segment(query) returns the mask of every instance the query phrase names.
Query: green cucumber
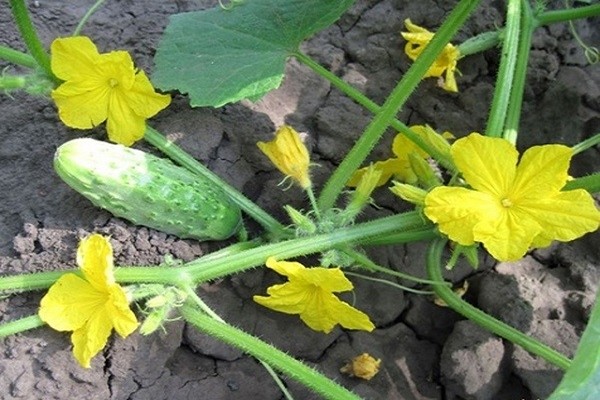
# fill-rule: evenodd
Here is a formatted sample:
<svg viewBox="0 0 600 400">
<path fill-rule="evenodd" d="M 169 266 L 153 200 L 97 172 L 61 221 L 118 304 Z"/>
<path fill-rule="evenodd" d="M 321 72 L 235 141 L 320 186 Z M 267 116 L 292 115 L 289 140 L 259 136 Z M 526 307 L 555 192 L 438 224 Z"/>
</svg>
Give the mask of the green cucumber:
<svg viewBox="0 0 600 400">
<path fill-rule="evenodd" d="M 90 200 L 93 204 L 135 224 L 142 225 L 184 238 L 190 238 L 202 240 L 223 240 L 237 232 L 241 226 L 241 212 L 239 207 L 221 190 L 213 183 L 206 179 L 174 164 L 170 161 L 141 151 L 118 145 L 87 138 L 82 138 L 66 142 L 57 149 L 54 159 L 54 167 L 59 176 L 72 188 Z"/>
</svg>

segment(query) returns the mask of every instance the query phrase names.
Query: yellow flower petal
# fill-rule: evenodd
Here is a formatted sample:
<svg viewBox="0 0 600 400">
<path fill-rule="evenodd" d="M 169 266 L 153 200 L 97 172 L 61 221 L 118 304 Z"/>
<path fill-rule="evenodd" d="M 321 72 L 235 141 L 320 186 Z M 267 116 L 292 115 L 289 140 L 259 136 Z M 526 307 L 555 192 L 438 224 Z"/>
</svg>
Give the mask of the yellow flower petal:
<svg viewBox="0 0 600 400">
<path fill-rule="evenodd" d="M 376 171 L 380 171 L 381 174 L 376 184 L 376 187 L 380 187 L 389 181 L 394 176 L 399 180 L 405 181 L 413 179 L 413 182 L 415 177 L 410 168 L 410 165 L 408 159 L 391 158 L 386 160 L 376 162 L 372 165 Z M 367 167 L 356 170 L 349 180 L 347 186 L 352 187 L 356 187 L 360 182 L 368 167 Z"/>
<path fill-rule="evenodd" d="M 77 263 L 81 268 L 85 278 L 96 290 L 103 291 L 107 291 L 109 286 L 114 284 L 113 267 L 113 258 L 112 247 L 109 240 L 103 236 L 98 234 L 94 234 L 82 239 L 79 245 L 77 253 Z"/>
<path fill-rule="evenodd" d="M 517 169 L 516 174 L 509 197 L 515 199 L 515 201 L 525 200 L 529 197 L 533 200 L 556 194 L 563 188 L 567 181 L 569 164 L 573 153 L 571 148 L 561 145 L 545 145 L 532 147 L 524 153 Z"/>
<path fill-rule="evenodd" d="M 127 102 L 132 109 L 134 113 L 140 117 L 149 118 L 156 114 L 168 106 L 171 101 L 171 97 L 167 95 L 156 93 L 152 85 L 144 71 L 139 71 L 135 76 L 135 80 L 130 90 L 126 94 L 128 100 Z"/>
<path fill-rule="evenodd" d="M 566 242 L 570 241 L 582 236 L 587 233 L 597 231 L 600 221 L 600 213 L 597 208 L 593 199 L 588 192 L 582 189 L 576 190 L 561 192 L 549 198 L 536 201 L 526 201 L 521 204 L 521 208 L 540 223 L 542 230 L 533 244 L 533 247 L 544 247 L 550 244 L 550 241 L 555 240 Z"/>
<path fill-rule="evenodd" d="M 144 135 L 146 125 L 145 118 L 136 115 L 129 105 L 125 96 L 121 93 L 114 93 L 111 99 L 111 105 L 107 120 L 107 129 L 109 140 L 126 146 L 130 146 L 136 141 L 142 138 Z"/>
<path fill-rule="evenodd" d="M 298 262 L 278 261 L 273 257 L 269 257 L 266 262 L 266 266 L 273 270 L 281 275 L 287 276 L 290 281 L 299 281 L 301 284 L 318 286 L 327 291 L 338 292 L 348 291 L 353 289 L 353 285 L 345 276 L 340 268 L 325 268 L 319 267 L 307 268 Z"/>
<path fill-rule="evenodd" d="M 91 315 L 106 301 L 106 295 L 101 292 L 96 291 L 94 287 L 85 280 L 74 274 L 69 273 L 61 277 L 52 285 L 47 293 L 41 300 L 39 314 L 40 318 L 54 329 L 60 331 L 70 331 L 80 329 Z"/>
<path fill-rule="evenodd" d="M 59 116 L 62 122 L 69 127 L 79 129 L 90 129 L 100 124 L 106 120 L 109 100 L 106 92 L 102 90 L 97 90 L 93 87 L 89 87 L 73 82 L 65 82 L 52 92 L 51 96 L 58 108 Z"/>
<path fill-rule="evenodd" d="M 268 296 L 253 296 L 253 300 L 259 304 L 276 311 L 288 314 L 300 314 L 305 310 L 307 294 L 306 288 L 299 285 L 292 285 L 288 283 L 278 285 L 274 285 L 268 288 L 267 291 Z"/>
<path fill-rule="evenodd" d="M 428 157 L 428 154 L 410 140 L 403 134 L 399 133 L 395 137 L 392 144 L 392 152 L 399 158 L 403 159 L 407 159 L 409 154 L 415 152 L 420 156 L 424 158 Z M 419 125 L 409 127 L 420 136 L 425 138 L 428 133 L 426 127 Z"/>
<path fill-rule="evenodd" d="M 433 189 L 425 198 L 424 214 L 431 220 L 439 225 L 439 230 L 447 235 L 452 240 L 466 246 L 471 245 L 476 241 L 473 232 L 476 226 L 487 224 L 501 217 L 502 211 L 497 201 L 489 194 L 458 187 L 449 187 L 441 186 Z"/>
<path fill-rule="evenodd" d="M 283 174 L 292 178 L 299 184 L 301 188 L 305 189 L 311 186 L 311 183 L 308 170 L 309 168 L 310 160 L 307 148 L 302 142 L 298 133 L 290 126 L 284 125 L 277 130 L 275 139 L 269 142 L 258 142 L 257 146 Z"/>
<path fill-rule="evenodd" d="M 300 313 L 300 318 L 313 330 L 328 333 L 338 324 L 347 329 L 351 329 L 372 331 L 375 327 L 367 315 L 344 302 L 331 293 L 324 291 L 318 291 L 309 297 L 304 312 Z"/>
<path fill-rule="evenodd" d="M 295 262 L 277 261 L 271 257 L 266 261 L 268 267 L 289 278 L 289 282 L 279 285 L 274 285 L 267 289 L 268 296 L 253 296 L 254 301 L 271 309 L 289 314 L 299 314 L 301 319 L 312 329 L 328 333 L 338 324 L 349 329 L 373 330 L 374 326 L 370 321 L 367 315 L 338 299 L 333 293 L 353 289 L 352 283 L 345 277 L 340 269 L 312 268 L 305 268 L 302 264 Z"/>
<path fill-rule="evenodd" d="M 93 314 L 87 322 L 85 326 L 73 332 L 71 336 L 71 340 L 73 344 L 73 353 L 78 362 L 85 368 L 90 368 L 91 359 L 103 349 L 106 345 L 111 332 L 112 326 L 106 324 L 107 317 L 103 309 L 98 312 Z"/>
<path fill-rule="evenodd" d="M 109 288 L 110 300 L 106 305 L 106 311 L 112 325 L 117 333 L 124 338 L 131 334 L 137 328 L 138 324 L 137 318 L 129 306 L 129 301 L 124 290 L 121 286 L 115 284 Z"/>
<path fill-rule="evenodd" d="M 51 68 L 53 72 L 59 79 L 67 81 L 73 79 L 83 80 L 87 76 L 94 76 L 94 66 L 100 56 L 96 47 L 90 39 L 83 36 L 77 36 L 75 37 L 59 38 L 55 39 L 51 45 Z"/>
<path fill-rule="evenodd" d="M 476 190 L 488 193 L 498 197 L 507 195 L 515 176 L 518 157 L 518 152 L 511 143 L 501 138 L 486 137 L 477 133 L 473 133 L 468 136 L 457 140 L 452 146 L 451 154 L 457 167 L 462 173 L 468 184 Z"/>
</svg>

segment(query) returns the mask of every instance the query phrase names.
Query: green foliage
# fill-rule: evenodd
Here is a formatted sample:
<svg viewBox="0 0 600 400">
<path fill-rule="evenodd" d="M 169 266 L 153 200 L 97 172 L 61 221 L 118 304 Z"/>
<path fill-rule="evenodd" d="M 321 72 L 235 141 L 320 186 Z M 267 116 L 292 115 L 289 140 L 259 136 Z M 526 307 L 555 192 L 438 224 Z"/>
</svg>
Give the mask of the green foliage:
<svg viewBox="0 0 600 400">
<path fill-rule="evenodd" d="M 269 91 L 278 87 L 282 81 L 286 59 L 296 50 L 302 41 L 336 21 L 353 2 L 352 0 L 252 0 L 228 10 L 219 7 L 209 10 L 173 15 L 157 50 L 153 82 L 159 88 L 165 90 L 175 89 L 189 94 L 191 106 L 219 106 L 244 99 L 257 100 Z"/>
<path fill-rule="evenodd" d="M 567 371 L 563 379 L 558 387 L 548 400 L 590 400 L 597 399 L 600 391 L 600 291 L 586 329 L 579 344 L 576 355 L 570 367 Z"/>
</svg>

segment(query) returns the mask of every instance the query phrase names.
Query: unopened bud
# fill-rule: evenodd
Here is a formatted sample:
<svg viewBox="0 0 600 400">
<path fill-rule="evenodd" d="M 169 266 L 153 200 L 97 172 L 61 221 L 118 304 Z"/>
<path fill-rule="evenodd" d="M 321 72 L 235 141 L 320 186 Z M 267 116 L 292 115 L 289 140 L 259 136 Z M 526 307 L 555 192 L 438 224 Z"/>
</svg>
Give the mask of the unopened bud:
<svg viewBox="0 0 600 400">
<path fill-rule="evenodd" d="M 313 221 L 308 217 L 289 205 L 285 205 L 284 208 L 288 214 L 288 215 L 293 223 L 298 229 L 301 232 L 308 235 L 316 233 L 317 227 Z"/>
<path fill-rule="evenodd" d="M 411 168 L 417 177 L 420 184 L 427 189 L 431 189 L 442 184 L 442 182 L 429 162 L 429 161 L 423 158 L 415 153 L 410 153 L 408 156 Z"/>
<path fill-rule="evenodd" d="M 394 194 L 407 201 L 416 205 L 423 206 L 424 204 L 426 194 L 427 196 L 427 191 L 412 185 L 404 184 L 395 181 L 394 186 L 389 189 L 394 193 Z"/>
</svg>

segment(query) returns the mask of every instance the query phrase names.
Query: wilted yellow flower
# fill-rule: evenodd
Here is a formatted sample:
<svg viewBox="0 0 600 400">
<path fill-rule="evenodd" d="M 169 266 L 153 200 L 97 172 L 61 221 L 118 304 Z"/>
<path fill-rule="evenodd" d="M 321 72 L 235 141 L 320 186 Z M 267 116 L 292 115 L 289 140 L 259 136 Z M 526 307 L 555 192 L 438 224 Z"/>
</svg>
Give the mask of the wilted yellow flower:
<svg viewBox="0 0 600 400">
<path fill-rule="evenodd" d="M 320 267 L 306 268 L 301 263 L 295 262 L 277 261 L 271 256 L 266 262 L 267 266 L 280 274 L 288 277 L 288 283 L 270 286 L 267 290 L 268 296 L 253 296 L 254 301 L 273 310 L 289 314 L 299 314 L 301 319 L 313 330 L 329 333 L 337 323 L 348 329 L 355 329 L 372 331 L 375 327 L 367 315 L 344 302 L 334 295 L 334 292 L 348 291 L 353 289 L 352 283 L 347 279 L 339 268 L 330 269 Z"/>
<path fill-rule="evenodd" d="M 418 177 L 414 170 L 410 161 L 409 156 L 411 152 L 424 159 L 430 156 L 404 135 L 400 133 L 395 136 L 392 146 L 392 151 L 395 156 L 386 160 L 373 163 L 374 169 L 382 172 L 376 186 L 381 186 L 388 182 L 392 177 L 401 182 L 412 184 L 417 183 Z M 416 125 L 409 128 L 420 136 L 429 144 L 436 147 L 442 154 L 450 152 L 450 146 L 446 139 L 453 137 L 452 133 L 446 132 L 440 135 L 427 125 Z M 365 167 L 358 170 L 352 175 L 347 184 L 347 186 L 353 187 L 357 186 L 369 167 Z"/>
<path fill-rule="evenodd" d="M 449 43 L 444 48 L 442 52 L 427 71 L 424 77 L 442 77 L 445 71 L 445 79 L 441 80 L 441 87 L 446 90 L 452 92 L 457 92 L 458 90 L 455 78 L 455 73 L 458 59 L 460 58 L 460 52 L 458 48 Z M 405 52 L 410 59 L 414 61 L 422 52 L 426 46 L 433 38 L 434 34 L 426 29 L 413 24 L 409 19 L 405 19 L 405 25 L 409 32 L 401 32 L 401 34 L 408 42 L 405 47 Z"/>
<path fill-rule="evenodd" d="M 573 153 L 570 147 L 559 145 L 535 146 L 525 151 L 517 167 L 519 153 L 510 142 L 501 138 L 492 138 L 473 133 L 467 137 L 457 140 L 452 146 L 452 156 L 457 167 L 471 188 L 442 186 L 434 188 L 426 197 L 424 211 L 427 217 L 439 225 L 439 230 L 458 243 L 466 247 L 480 241 L 492 256 L 501 261 L 514 261 L 524 256 L 528 249 L 548 246 L 552 240 L 565 241 L 573 240 L 589 232 L 597 230 L 600 222 L 600 214 L 590 194 L 582 189 L 561 191 L 567 181 L 569 164 Z"/>
<path fill-rule="evenodd" d="M 65 82 L 52 92 L 52 96 L 58 108 L 60 118 L 64 124 L 72 128 L 89 129 L 107 121 L 108 136 L 111 141 L 129 146 L 143 137 L 145 130 L 145 120 L 153 116 L 170 104 L 170 96 L 156 93 L 151 83 L 143 71 L 136 70 L 130 55 L 124 51 L 114 51 L 104 54 L 99 54 L 97 48 L 89 38 L 82 36 L 55 39 L 51 46 L 51 67 L 54 74 Z"/>
<path fill-rule="evenodd" d="M 129 307 L 128 299 L 122 287 L 115 282 L 113 274 L 113 259 L 112 248 L 107 238 L 94 234 L 81 241 L 77 253 L 77 263 L 83 272 L 83 279 L 74 273 L 68 273 L 59 278 L 50 288 L 47 294 L 42 298 L 39 313 L 40 318 L 56 331 L 73 331 L 71 338 L 75 358 L 84 368 L 89 368 L 91 360 L 106 344 L 113 328 L 122 337 L 126 337 L 134 331 L 138 325 L 136 317 Z"/>
<path fill-rule="evenodd" d="M 357 377 L 366 380 L 371 380 L 379 371 L 381 359 L 376 359 L 367 353 L 364 353 L 354 358 L 340 369 L 340 372 L 345 373 L 351 376 Z"/>
<path fill-rule="evenodd" d="M 283 125 L 277 131 L 274 140 L 267 142 L 258 142 L 257 145 L 260 149 L 283 174 L 292 178 L 299 184 L 301 188 L 306 189 L 311 186 L 309 171 L 310 158 L 306 147 L 302 141 L 298 133 L 291 126 Z"/>
</svg>

